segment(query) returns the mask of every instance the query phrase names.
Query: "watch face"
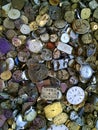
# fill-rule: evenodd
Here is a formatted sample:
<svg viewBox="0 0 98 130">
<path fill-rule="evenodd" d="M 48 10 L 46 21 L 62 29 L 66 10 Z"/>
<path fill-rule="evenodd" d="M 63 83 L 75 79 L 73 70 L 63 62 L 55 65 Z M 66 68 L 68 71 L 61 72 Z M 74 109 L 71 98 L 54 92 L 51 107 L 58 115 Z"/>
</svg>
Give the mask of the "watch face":
<svg viewBox="0 0 98 130">
<path fill-rule="evenodd" d="M 76 111 L 71 111 L 70 114 L 70 119 L 72 120 L 76 120 L 78 117 L 78 115 Z"/>
<path fill-rule="evenodd" d="M 81 103 L 84 99 L 85 98 L 85 94 L 83 89 L 77 86 L 73 86 L 75 87 L 71 87 L 67 92 L 67 95 L 66 96 L 67 100 L 70 104 L 77 105 Z"/>
<path fill-rule="evenodd" d="M 92 75 L 92 69 L 89 65 L 85 65 L 81 67 L 80 71 L 81 77 L 86 78 L 90 78 Z"/>
</svg>

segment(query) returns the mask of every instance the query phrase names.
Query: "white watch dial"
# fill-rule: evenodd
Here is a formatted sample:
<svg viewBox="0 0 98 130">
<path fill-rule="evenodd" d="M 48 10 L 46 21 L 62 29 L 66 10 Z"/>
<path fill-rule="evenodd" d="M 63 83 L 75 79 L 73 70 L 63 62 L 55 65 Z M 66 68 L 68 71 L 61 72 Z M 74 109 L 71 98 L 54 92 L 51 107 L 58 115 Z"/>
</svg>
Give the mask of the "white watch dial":
<svg viewBox="0 0 98 130">
<path fill-rule="evenodd" d="M 58 125 L 52 124 L 54 125 L 50 125 L 52 126 L 46 130 L 68 130 L 68 129 L 65 125 L 61 124 L 63 125 Z"/>
<path fill-rule="evenodd" d="M 61 41 L 65 43 L 68 43 L 70 39 L 69 35 L 67 33 L 63 33 L 61 36 Z"/>
<path fill-rule="evenodd" d="M 67 95 L 66 96 L 67 100 L 70 104 L 77 105 L 81 103 L 84 99 L 85 98 L 85 94 L 83 89 L 77 86 L 73 86 L 75 87 L 71 87 L 67 92 Z"/>
<path fill-rule="evenodd" d="M 76 111 L 71 111 L 70 115 L 70 119 L 73 120 L 75 120 L 79 117 Z"/>
<path fill-rule="evenodd" d="M 93 72 L 91 67 L 88 65 L 83 65 L 80 69 L 80 71 L 81 77 L 86 78 L 86 79 L 91 77 Z"/>
</svg>

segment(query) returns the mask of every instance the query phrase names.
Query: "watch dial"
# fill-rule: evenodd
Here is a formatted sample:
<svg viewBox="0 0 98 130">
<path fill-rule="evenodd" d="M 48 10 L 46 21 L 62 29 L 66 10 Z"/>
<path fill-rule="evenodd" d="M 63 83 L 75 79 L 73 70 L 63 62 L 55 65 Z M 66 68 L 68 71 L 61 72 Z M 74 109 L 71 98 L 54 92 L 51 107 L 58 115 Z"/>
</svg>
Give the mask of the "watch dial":
<svg viewBox="0 0 98 130">
<path fill-rule="evenodd" d="M 67 100 L 70 104 L 77 105 L 81 103 L 84 99 L 85 98 L 85 94 L 83 89 L 77 86 L 75 86 L 71 88 L 67 91 L 66 99 L 67 97 Z"/>
<path fill-rule="evenodd" d="M 92 75 L 92 68 L 90 66 L 86 65 L 84 65 L 83 67 L 82 65 L 80 72 L 81 70 L 81 77 L 88 78 L 90 78 Z"/>
</svg>

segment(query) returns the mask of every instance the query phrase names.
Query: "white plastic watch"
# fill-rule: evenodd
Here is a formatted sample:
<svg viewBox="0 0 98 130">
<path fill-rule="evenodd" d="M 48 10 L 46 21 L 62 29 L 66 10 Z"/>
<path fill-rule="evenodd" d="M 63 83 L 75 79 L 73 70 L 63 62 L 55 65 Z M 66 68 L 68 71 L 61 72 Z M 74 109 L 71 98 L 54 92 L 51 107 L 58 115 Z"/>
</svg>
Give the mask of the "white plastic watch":
<svg viewBox="0 0 98 130">
<path fill-rule="evenodd" d="M 77 86 L 74 86 L 70 88 L 67 92 L 66 97 L 67 101 L 71 104 L 76 105 L 80 104 L 82 101 L 83 103 L 83 101 L 85 97 L 85 93 L 83 89 L 81 87 Z"/>
</svg>

